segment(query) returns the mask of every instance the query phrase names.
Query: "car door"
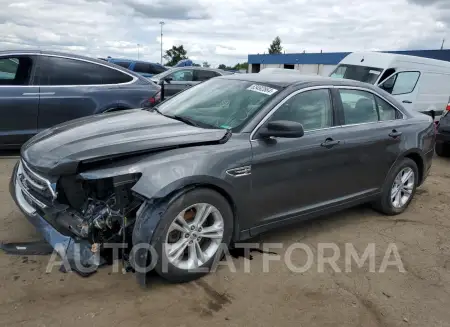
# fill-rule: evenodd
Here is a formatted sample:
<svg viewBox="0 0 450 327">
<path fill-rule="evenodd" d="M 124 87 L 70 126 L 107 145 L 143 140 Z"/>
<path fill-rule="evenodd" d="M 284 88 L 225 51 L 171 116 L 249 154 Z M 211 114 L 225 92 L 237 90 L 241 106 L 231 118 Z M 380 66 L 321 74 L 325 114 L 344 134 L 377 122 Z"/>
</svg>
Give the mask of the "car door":
<svg viewBox="0 0 450 327">
<path fill-rule="evenodd" d="M 181 69 L 177 70 L 166 76 L 165 87 L 164 91 L 166 97 L 170 97 L 183 90 L 195 84 L 193 79 L 194 77 L 193 69 L 185 68 L 187 69 Z"/>
<path fill-rule="evenodd" d="M 415 103 L 417 96 L 419 87 L 418 86 L 421 74 L 419 71 L 402 71 L 394 74 L 379 85 L 383 89 L 394 96 L 396 100 L 402 103 L 404 107 L 411 110 L 415 107 L 417 107 L 417 103 Z"/>
<path fill-rule="evenodd" d="M 382 185 L 389 170 L 401 151 L 400 147 L 404 125 L 403 114 L 380 96 L 364 89 L 340 87 L 333 90 L 336 97 L 335 102 L 340 109 L 340 118 L 342 126 L 339 130 L 339 138 L 343 141 L 342 148 L 348 157 L 347 163 L 350 173 L 347 177 L 344 195 L 376 193 Z"/>
<path fill-rule="evenodd" d="M 26 55 L 13 55 L 0 55 L 0 146 L 17 146 L 22 144 L 37 132 L 37 122 L 39 99 L 39 87 L 33 85 L 33 80 L 36 64 L 36 56 Z"/>
<path fill-rule="evenodd" d="M 40 94 L 38 128 L 42 130 L 63 122 L 81 117 L 98 113 L 111 107 L 112 108 L 118 103 L 118 99 L 115 99 L 115 90 L 119 84 L 130 82 L 133 78 L 129 75 L 99 64 L 71 58 L 52 56 L 42 56 L 39 66 L 39 74 Z"/>
<path fill-rule="evenodd" d="M 333 204 L 342 197 L 350 172 L 347 165 L 347 156 L 343 150 L 331 99 L 331 94 L 328 88 L 301 90 L 293 93 L 276 107 L 274 112 L 260 128 L 269 121 L 284 120 L 300 122 L 304 125 L 305 135 L 299 138 L 259 138 L 257 131 L 251 142 L 253 155 L 251 175 L 252 179 L 252 191 L 255 214 L 252 216 L 257 220 L 249 222 L 250 225 L 265 225 L 279 222 L 281 220 L 297 217 L 302 214 L 314 211 Z"/>
</svg>

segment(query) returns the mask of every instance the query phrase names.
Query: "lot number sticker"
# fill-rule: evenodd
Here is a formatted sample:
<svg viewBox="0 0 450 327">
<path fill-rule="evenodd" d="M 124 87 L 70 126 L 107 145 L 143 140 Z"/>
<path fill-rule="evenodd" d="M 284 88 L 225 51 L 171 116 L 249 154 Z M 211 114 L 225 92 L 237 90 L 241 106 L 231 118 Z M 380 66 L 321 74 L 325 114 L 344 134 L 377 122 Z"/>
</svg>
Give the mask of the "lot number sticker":
<svg viewBox="0 0 450 327">
<path fill-rule="evenodd" d="M 247 90 L 248 90 L 257 92 L 269 95 L 271 95 L 277 92 L 277 90 L 263 85 L 254 84 L 247 88 Z"/>
</svg>

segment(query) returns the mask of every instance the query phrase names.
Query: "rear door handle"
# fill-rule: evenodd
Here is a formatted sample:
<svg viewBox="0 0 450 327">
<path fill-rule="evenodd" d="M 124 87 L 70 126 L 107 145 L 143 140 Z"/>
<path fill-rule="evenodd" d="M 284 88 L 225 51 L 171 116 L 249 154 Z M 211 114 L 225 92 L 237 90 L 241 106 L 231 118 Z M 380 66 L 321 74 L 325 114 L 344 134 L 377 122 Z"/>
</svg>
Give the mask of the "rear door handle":
<svg viewBox="0 0 450 327">
<path fill-rule="evenodd" d="M 413 101 L 407 100 L 403 100 L 402 103 L 411 104 L 412 102 Z"/>
<path fill-rule="evenodd" d="M 332 138 L 328 138 L 322 143 L 321 144 L 322 147 L 331 148 L 341 143 L 340 142 L 339 140 L 333 140 Z"/>
<path fill-rule="evenodd" d="M 394 129 L 389 135 L 391 138 L 396 138 L 402 135 L 402 132 L 398 132 L 398 131 Z"/>
</svg>

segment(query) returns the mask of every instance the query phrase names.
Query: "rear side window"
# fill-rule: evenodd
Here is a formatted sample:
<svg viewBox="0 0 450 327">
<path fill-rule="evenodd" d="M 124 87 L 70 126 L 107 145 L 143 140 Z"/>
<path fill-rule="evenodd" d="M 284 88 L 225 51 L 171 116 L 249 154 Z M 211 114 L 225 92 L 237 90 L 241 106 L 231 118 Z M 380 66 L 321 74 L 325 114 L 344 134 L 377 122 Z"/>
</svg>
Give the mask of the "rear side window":
<svg viewBox="0 0 450 327">
<path fill-rule="evenodd" d="M 194 73 L 194 81 L 205 81 L 209 79 L 214 77 L 219 76 L 219 74 L 213 71 L 201 70 L 195 70 Z"/>
<path fill-rule="evenodd" d="M 368 92 L 356 90 L 352 90 L 340 89 L 339 92 L 343 107 L 344 118 L 345 120 L 345 124 L 356 124 L 374 122 L 378 122 L 378 115 L 374 96 Z"/>
<path fill-rule="evenodd" d="M 0 85 L 28 85 L 30 81 L 31 71 L 33 62 L 31 57 L 18 56 L 16 57 L 13 56 L 9 57 L 0 57 Z"/>
<path fill-rule="evenodd" d="M 391 120 L 400 119 L 403 117 L 403 114 L 396 109 L 394 107 L 384 100 L 377 96 L 376 95 L 376 100 L 377 108 L 379 113 L 380 121 L 387 121 Z"/>
<path fill-rule="evenodd" d="M 131 76 L 114 69 L 108 67 L 93 63 L 72 59 L 56 57 L 43 57 L 42 63 L 39 69 L 39 85 L 46 85 L 60 86 L 67 85 L 96 85 L 117 84 L 129 82 L 133 79 Z"/>
<path fill-rule="evenodd" d="M 384 90 L 394 95 L 407 94 L 413 92 L 420 76 L 420 72 L 402 72 L 395 74 L 385 81 L 381 86 Z"/>
</svg>

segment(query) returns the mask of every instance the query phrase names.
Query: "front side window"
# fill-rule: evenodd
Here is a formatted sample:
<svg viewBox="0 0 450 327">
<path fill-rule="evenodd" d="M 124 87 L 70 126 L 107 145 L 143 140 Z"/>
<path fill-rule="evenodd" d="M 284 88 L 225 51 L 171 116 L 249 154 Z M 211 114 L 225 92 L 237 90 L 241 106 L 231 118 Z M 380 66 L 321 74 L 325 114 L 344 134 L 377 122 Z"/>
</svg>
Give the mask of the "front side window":
<svg viewBox="0 0 450 327">
<path fill-rule="evenodd" d="M 0 57 L 0 85 L 28 85 L 30 80 L 32 65 L 32 60 L 30 57 L 16 56 L 18 57 L 11 56 L 13 57 Z"/>
<path fill-rule="evenodd" d="M 320 89 L 318 90 L 313 90 L 300 93 L 292 97 L 283 104 L 274 114 L 270 119 L 271 121 L 284 120 L 301 123 L 305 131 L 331 127 L 333 124 L 333 112 L 331 104 L 329 90 L 327 89 Z"/>
<path fill-rule="evenodd" d="M 389 78 L 383 83 L 381 84 L 381 88 L 393 95 L 407 94 L 413 92 L 420 76 L 420 72 L 401 72 L 396 74 L 395 74 Z"/>
<path fill-rule="evenodd" d="M 177 70 L 168 76 L 170 79 L 171 77 L 173 81 L 193 81 L 193 70 Z"/>
<path fill-rule="evenodd" d="M 95 85 L 118 84 L 132 81 L 132 77 L 119 71 L 108 67 L 93 63 L 72 59 L 56 57 L 47 57 L 39 69 L 39 85 L 46 85 L 62 86 L 67 85 Z"/>
<path fill-rule="evenodd" d="M 363 66 L 353 65 L 339 65 L 330 75 L 330 77 L 337 78 L 341 78 L 354 80 L 363 82 L 373 84 L 377 81 L 380 75 L 383 70 L 379 68 Z"/>
<path fill-rule="evenodd" d="M 224 128 L 231 129 L 235 132 L 239 132 L 246 123 L 262 108 L 264 104 L 278 92 L 279 88 L 274 86 L 258 83 L 228 79 L 211 79 L 180 93 L 174 97 L 167 100 L 156 107 L 164 115 L 175 117 L 181 117 L 189 119 L 195 122 L 201 127 L 205 127 Z"/>
<path fill-rule="evenodd" d="M 339 92 L 343 107 L 344 118 L 345 120 L 345 124 L 356 124 L 374 122 L 378 122 L 378 115 L 375 101 L 374 97 L 371 93 L 363 91 L 356 90 L 352 90 L 340 89 Z"/>
</svg>

